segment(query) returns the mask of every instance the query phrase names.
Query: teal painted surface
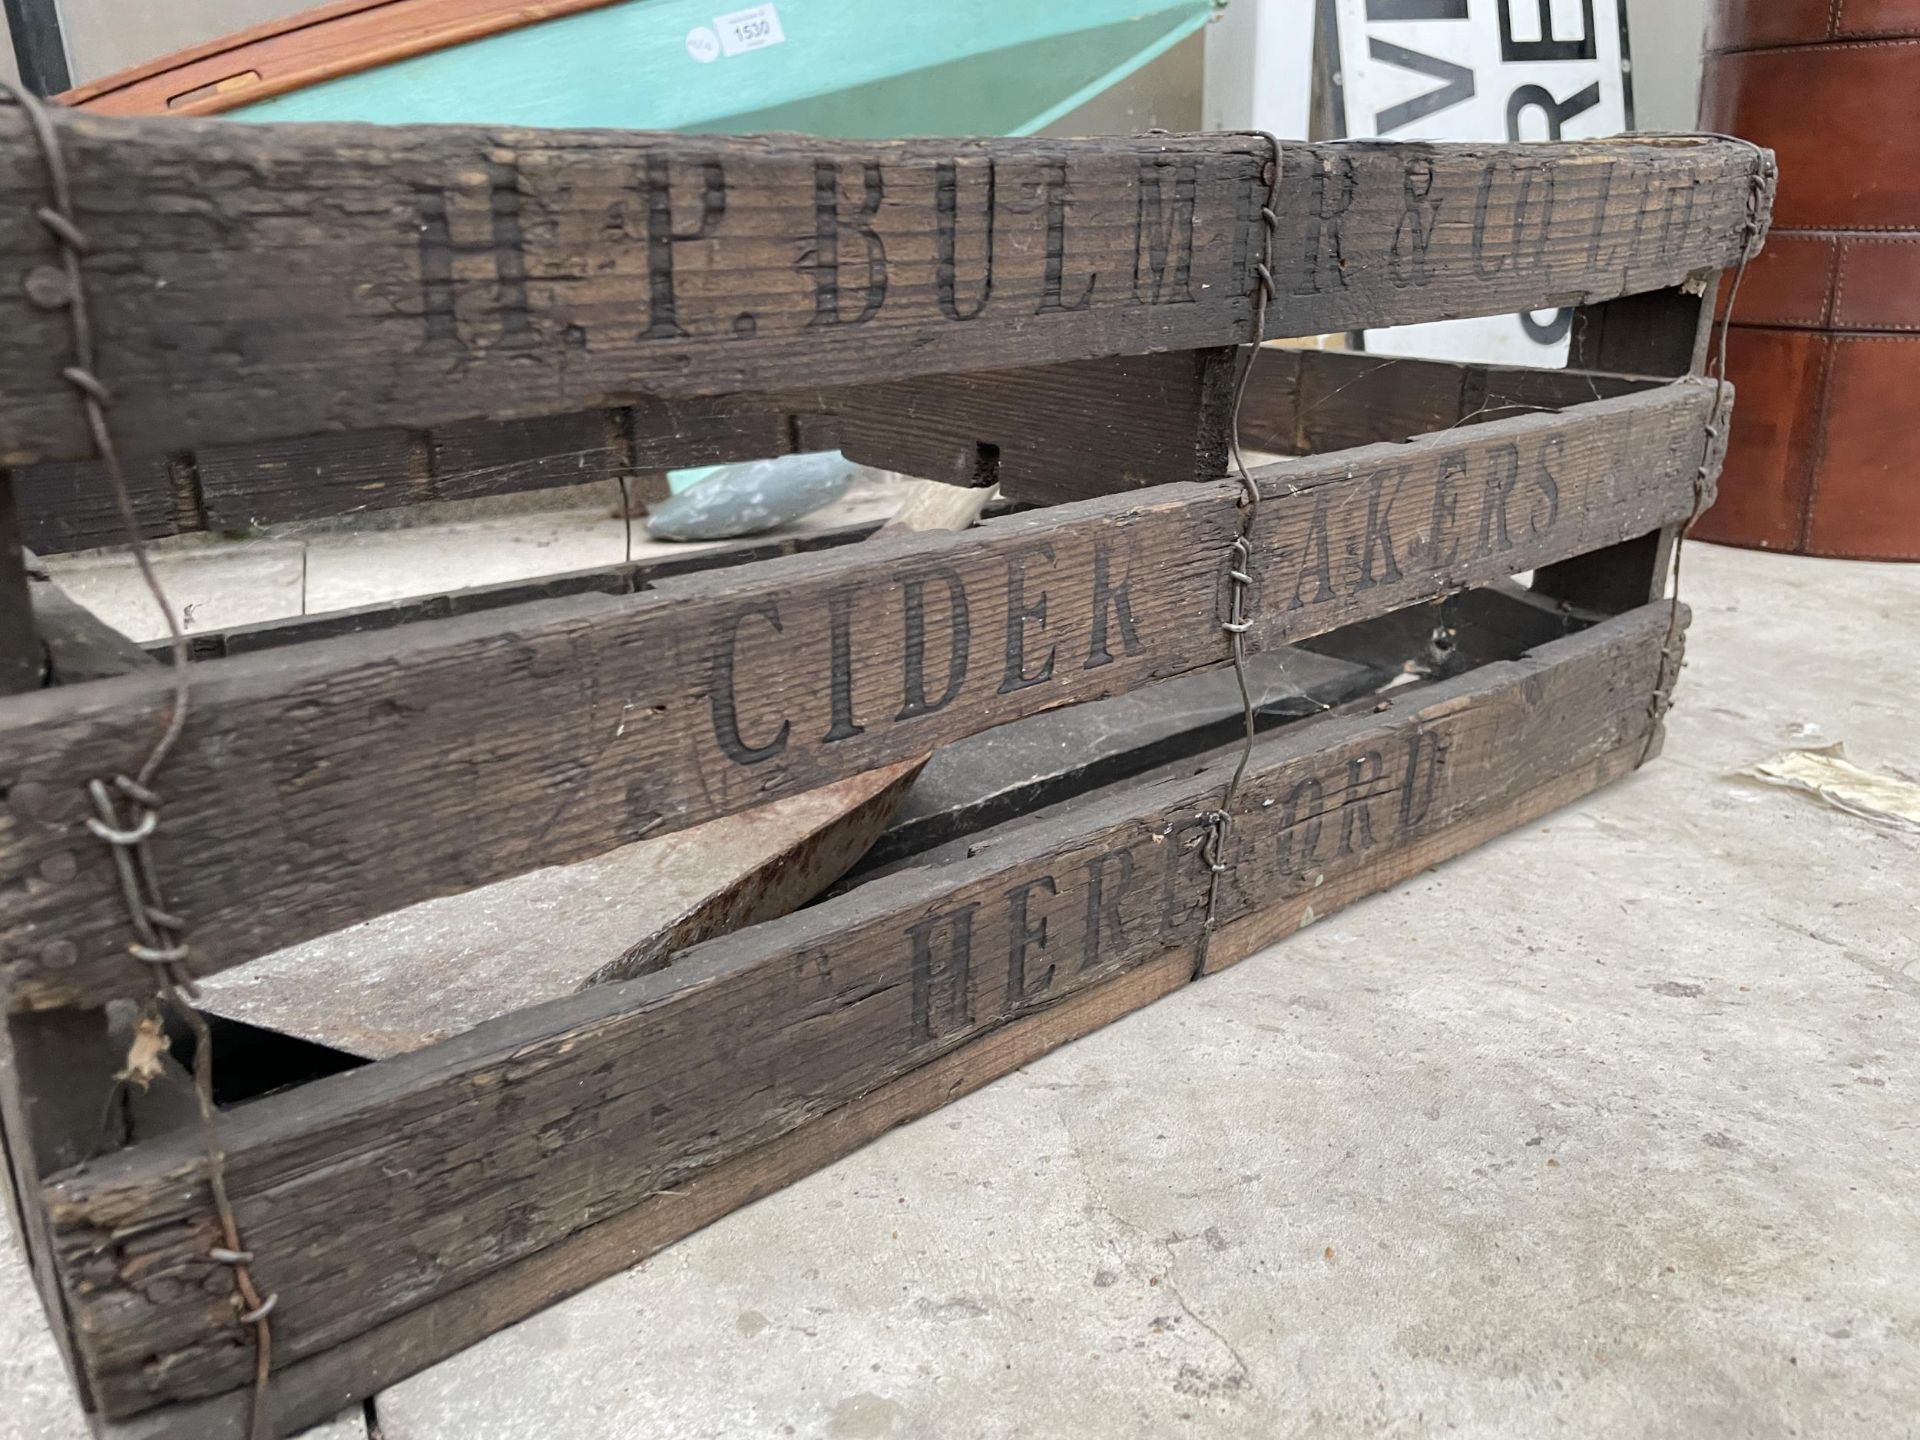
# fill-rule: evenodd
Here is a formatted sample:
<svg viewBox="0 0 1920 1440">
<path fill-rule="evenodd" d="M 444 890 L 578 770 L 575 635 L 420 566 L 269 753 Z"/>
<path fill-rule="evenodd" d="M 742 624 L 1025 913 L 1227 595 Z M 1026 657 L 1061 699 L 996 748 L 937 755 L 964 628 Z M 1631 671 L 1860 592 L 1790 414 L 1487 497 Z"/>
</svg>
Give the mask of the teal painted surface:
<svg viewBox="0 0 1920 1440">
<path fill-rule="evenodd" d="M 1213 0 L 955 0 L 948 4 L 903 4 L 898 0 L 775 0 L 783 41 L 702 62 L 689 52 L 688 35 L 736 12 L 722 0 L 636 0 L 554 20 L 277 96 L 233 112 L 235 118 L 281 121 L 355 120 L 382 123 L 461 123 L 604 127 L 738 133 L 779 130 L 841 136 L 1032 133 L 1205 24 Z"/>
<path fill-rule="evenodd" d="M 844 137 L 886 138 L 910 135 L 1024 135 L 1049 125 L 1152 60 L 1205 24 L 1214 0 L 969 0 L 904 7 L 899 0 L 775 0 L 783 41 L 702 62 L 689 51 L 688 33 L 734 11 L 709 0 L 633 0 L 626 4 L 546 22 L 303 89 L 237 109 L 230 118 L 266 121 L 508 124 L 736 133 L 795 132 Z M 672 492 L 681 493 L 723 466 L 669 472 Z"/>
</svg>

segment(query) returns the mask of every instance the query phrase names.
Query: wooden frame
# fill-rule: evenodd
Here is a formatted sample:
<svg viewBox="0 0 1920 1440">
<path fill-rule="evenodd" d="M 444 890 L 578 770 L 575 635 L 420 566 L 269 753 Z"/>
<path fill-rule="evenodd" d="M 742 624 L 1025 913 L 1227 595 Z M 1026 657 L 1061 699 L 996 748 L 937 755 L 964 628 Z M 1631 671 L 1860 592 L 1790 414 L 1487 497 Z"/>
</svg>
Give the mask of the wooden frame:
<svg viewBox="0 0 1920 1440">
<path fill-rule="evenodd" d="M 958 484 L 995 481 L 1022 506 L 966 532 L 744 547 L 668 571 L 633 566 L 207 638 L 154 852 L 204 975 L 395 909 L 750 808 L 1054 709 L 1228 667 L 1235 567 L 1254 656 L 1336 633 L 1427 643 L 1428 604 L 1532 570 L 1511 654 L 1290 725 L 1255 745 L 1214 872 L 1200 851 L 1238 751 L 1089 793 L 876 873 L 811 909 L 694 947 L 662 970 L 522 1010 L 435 1045 L 229 1109 L 220 1120 L 229 1191 L 275 1312 L 277 1425 L 305 1425 L 978 1084 L 1348 903 L 1629 771 L 1657 750 L 1685 612 L 1661 599 L 1668 547 L 1711 489 L 1722 455 L 1717 386 L 1699 376 L 1713 275 L 1750 252 L 1768 197 L 1765 166 L 1746 148 L 1714 141 L 1515 146 L 1303 146 L 1285 153 L 1275 209 L 1273 328 L 1287 334 L 1579 301 L 1573 370 L 1551 373 L 1263 350 L 1249 382 L 1242 437 L 1287 459 L 1259 467 L 1250 527 L 1223 472 L 1262 236 L 1263 148 L 1244 137 L 901 144 L 150 124 L 62 116 L 114 420 L 142 449 L 143 522 L 162 532 L 446 497 L 445 480 L 491 466 L 502 489 L 574 480 L 559 457 L 575 439 L 593 477 L 819 444 Z M 109 1434 L 239 1436 L 253 1352 L 235 1329 L 196 1132 L 99 1121 L 117 1063 L 106 1006 L 146 993 L 107 854 L 84 833 L 86 782 L 125 767 L 165 713 L 167 680 L 119 646 L 62 675 L 57 604 L 1 633 L 0 777 L 0 972 L 7 1022 L 0 1114 L 28 1252 L 89 1407 Z M 0 353 L 0 448 L 23 519 L 0 506 L 0 584 L 26 586 L 18 532 L 97 544 L 75 405 L 57 377 L 63 320 L 0 288 L 0 315 L 20 336 Z M 24 273 L 48 248 L 28 217 L 44 178 L 11 113 L 0 112 L 0 250 Z M 475 186 L 497 222 L 491 246 L 448 240 Z"/>
</svg>

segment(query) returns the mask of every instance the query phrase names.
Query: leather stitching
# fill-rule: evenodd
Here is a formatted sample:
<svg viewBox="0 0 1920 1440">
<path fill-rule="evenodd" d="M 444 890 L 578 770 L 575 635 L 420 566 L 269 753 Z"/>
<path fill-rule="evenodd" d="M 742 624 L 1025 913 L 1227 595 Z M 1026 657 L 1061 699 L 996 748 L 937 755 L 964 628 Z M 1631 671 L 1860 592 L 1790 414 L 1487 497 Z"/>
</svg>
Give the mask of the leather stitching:
<svg viewBox="0 0 1920 1440">
<path fill-rule="evenodd" d="M 1835 330 L 1888 330 L 1892 332 L 1920 332 L 1920 324 L 1894 324 L 1889 321 L 1878 321 L 1852 326 L 1841 320 L 1847 287 L 1847 268 L 1841 260 L 1841 271 L 1834 293 L 1834 317 L 1828 321 L 1828 328 Z M 1856 246 L 1920 246 L 1920 234 L 1862 234 L 1839 241 L 1839 254 L 1846 255 Z"/>
<path fill-rule="evenodd" d="M 1842 319 L 1846 276 L 1845 258 L 1855 244 L 1889 244 L 1920 245 L 1920 235 L 1906 236 L 1869 235 L 1842 240 L 1835 248 L 1840 259 L 1839 275 L 1832 288 L 1832 306 L 1828 328 L 1844 331 L 1856 328 L 1882 332 L 1920 332 L 1920 323 L 1867 322 L 1863 327 L 1848 327 Z"/>
<path fill-rule="evenodd" d="M 1847 240 L 1836 239 L 1830 256 L 1825 301 L 1825 326 L 1832 329 L 1840 308 L 1840 295 L 1844 288 L 1848 247 Z"/>
<path fill-rule="evenodd" d="M 1769 240 L 1798 239 L 1838 239 L 1844 241 L 1850 239 L 1881 243 L 1920 243 L 1920 228 L 1902 226 L 1875 230 L 1851 228 L 1773 227 L 1769 233 Z"/>
<path fill-rule="evenodd" d="M 1829 38 L 1837 39 L 1848 35 L 1869 36 L 1877 33 L 1869 29 L 1849 30 L 1845 24 L 1848 0 L 1833 0 L 1829 26 Z M 1886 32 L 1888 38 L 1903 38 L 1894 32 Z"/>
<path fill-rule="evenodd" d="M 1871 50 L 1903 47 L 1920 45 L 1920 36 L 1904 36 L 1834 42 L 1821 48 L 1835 50 Z"/>
<path fill-rule="evenodd" d="M 1793 240 L 1822 242 L 1831 246 L 1819 317 L 1808 319 L 1804 314 L 1761 310 L 1745 304 L 1732 321 L 1736 328 L 1758 326 L 1865 333 L 1881 332 L 1893 334 L 1920 333 L 1920 323 L 1899 323 L 1870 321 L 1849 325 L 1843 319 L 1844 294 L 1851 248 L 1858 245 L 1920 246 L 1920 231 L 1875 232 L 1851 230 L 1813 230 L 1775 229 L 1770 236 L 1771 241 Z"/>
<path fill-rule="evenodd" d="M 1817 236 L 1830 236 L 1863 238 L 1883 235 L 1895 239 L 1920 238 L 1920 231 L 1910 224 L 1868 225 L 1858 225 L 1825 229 L 1810 227 L 1772 227 L 1769 231 L 1769 237 Z"/>
<path fill-rule="evenodd" d="M 1801 552 L 1812 558 L 1821 558 L 1850 561 L 1875 562 L 1907 562 L 1920 561 L 1920 552 L 1910 552 L 1868 553 L 1854 550 L 1838 549 L 1809 549 Z M 1728 541 L 1719 543 L 1741 543 Z"/>
<path fill-rule="evenodd" d="M 1824 461 L 1829 421 L 1828 413 L 1833 355 L 1837 345 L 1837 338 L 1830 334 L 1823 337 L 1821 360 L 1816 386 L 1816 401 L 1814 413 L 1815 436 L 1805 474 L 1805 497 L 1802 503 L 1799 533 L 1796 548 L 1804 552 L 1809 543 L 1813 517 L 1818 494 L 1819 478 Z"/>
<path fill-rule="evenodd" d="M 1767 55 L 1791 51 L 1869 49 L 1916 44 L 1920 44 L 1920 35 L 1900 33 L 1870 39 L 1846 40 L 1829 39 L 1791 42 L 1786 44 L 1714 50 L 1706 53 L 1713 59 L 1732 59 L 1755 55 Z"/>
<path fill-rule="evenodd" d="M 1920 344 L 1920 336 L 1894 335 L 1859 335 L 1840 333 L 1829 336 L 1822 363 L 1817 414 L 1818 438 L 1803 519 L 1799 549 L 1806 553 L 1824 553 L 1833 558 L 1851 558 L 1906 561 L 1920 559 L 1920 552 L 1871 555 L 1852 554 L 1843 556 L 1834 552 L 1818 552 L 1811 550 L 1811 533 L 1818 483 L 1824 464 L 1830 417 L 1832 360 L 1841 342 L 1852 344 L 1888 343 L 1913 345 Z"/>
</svg>

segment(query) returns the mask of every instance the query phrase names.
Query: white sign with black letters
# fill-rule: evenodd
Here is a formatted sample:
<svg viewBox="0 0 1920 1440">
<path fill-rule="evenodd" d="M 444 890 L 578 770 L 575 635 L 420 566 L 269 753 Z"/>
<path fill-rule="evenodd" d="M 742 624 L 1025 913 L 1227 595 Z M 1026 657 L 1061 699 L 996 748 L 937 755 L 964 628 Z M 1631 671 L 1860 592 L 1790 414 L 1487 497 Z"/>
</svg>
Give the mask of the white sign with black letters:
<svg viewBox="0 0 1920 1440">
<path fill-rule="evenodd" d="M 1620 133 L 1632 124 L 1623 0 L 1333 0 L 1347 136 L 1402 140 L 1522 140 L 1595 138 Z M 1527 316 L 1497 317 L 1368 331 L 1369 350 L 1459 360 L 1542 365 L 1564 364 L 1571 311 L 1549 311 Z"/>
</svg>

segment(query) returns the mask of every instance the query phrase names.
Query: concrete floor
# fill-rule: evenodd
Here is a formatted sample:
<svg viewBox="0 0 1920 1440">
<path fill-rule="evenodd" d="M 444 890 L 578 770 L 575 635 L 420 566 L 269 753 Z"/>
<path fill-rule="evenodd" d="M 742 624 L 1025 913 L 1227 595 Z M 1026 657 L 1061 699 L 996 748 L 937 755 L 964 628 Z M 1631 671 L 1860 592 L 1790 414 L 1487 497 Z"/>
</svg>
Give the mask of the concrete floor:
<svg viewBox="0 0 1920 1440">
<path fill-rule="evenodd" d="M 1920 1425 L 1920 841 L 1729 773 L 1787 747 L 1840 741 L 1869 769 L 1920 770 L 1920 570 L 1767 557 L 1695 545 L 1683 587 L 1697 617 L 1666 756 L 1645 773 L 1383 895 L 1033 1065 L 377 1398 L 384 1440 L 622 1440 L 660 1437 L 1501 1436 L 1917 1436 Z M 0 1435 L 55 1440 L 83 1435 L 16 1260 L 0 1260 Z"/>
<path fill-rule="evenodd" d="M 710 544 L 654 542 L 639 519 L 624 519 L 618 485 L 610 484 L 380 512 L 303 525 L 289 525 L 243 540 L 196 533 L 159 542 L 151 550 L 157 572 L 185 631 L 192 633 L 383 603 L 392 600 L 697 552 Z M 141 641 L 165 639 L 167 627 L 138 573 L 118 549 L 41 557 L 43 565 L 68 594 L 118 631 Z M 781 529 L 784 534 L 878 521 L 890 517 L 901 499 L 897 482 L 867 471 L 838 502 Z"/>
</svg>

